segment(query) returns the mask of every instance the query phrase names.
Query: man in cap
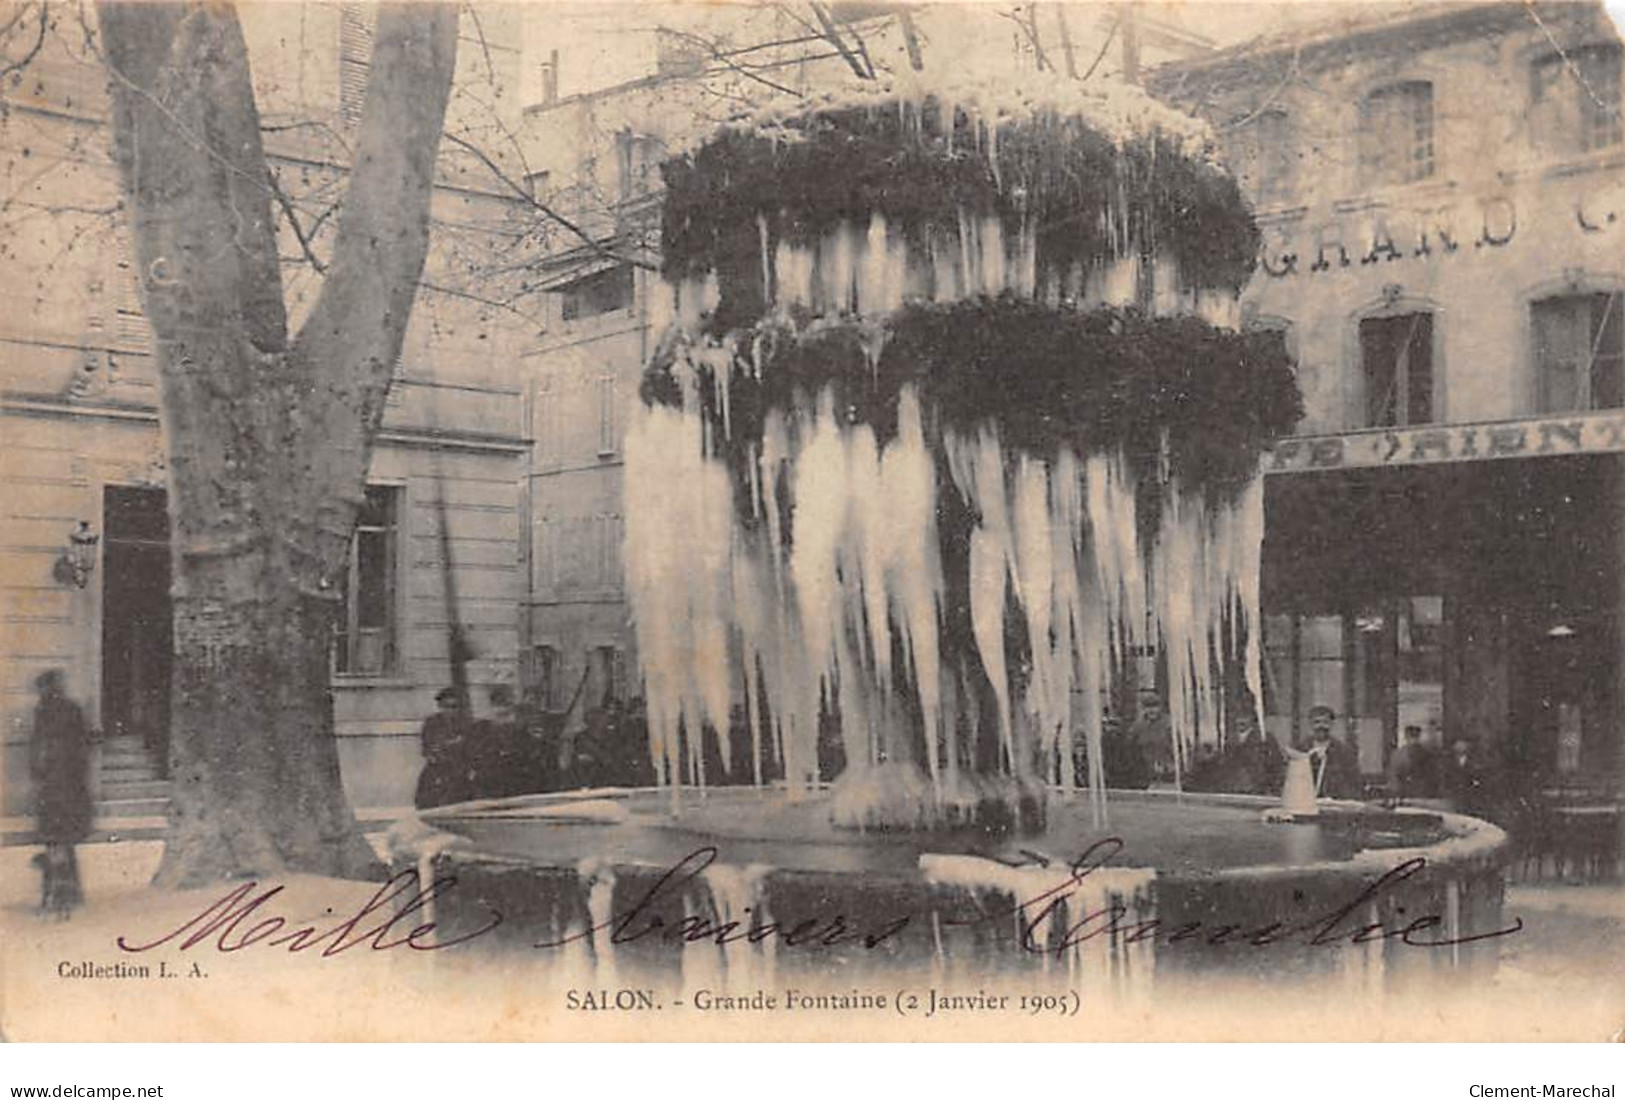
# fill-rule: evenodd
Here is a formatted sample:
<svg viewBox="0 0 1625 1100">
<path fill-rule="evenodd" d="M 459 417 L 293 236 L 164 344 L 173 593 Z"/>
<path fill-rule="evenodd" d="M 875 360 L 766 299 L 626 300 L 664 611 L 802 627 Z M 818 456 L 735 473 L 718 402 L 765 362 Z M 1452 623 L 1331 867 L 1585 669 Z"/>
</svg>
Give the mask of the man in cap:
<svg viewBox="0 0 1625 1100">
<path fill-rule="evenodd" d="M 465 800 L 469 797 L 466 735 L 468 724 L 458 691 L 452 687 L 445 687 L 436 694 L 437 711 L 424 721 L 420 734 L 424 765 L 420 775 L 414 800 L 417 808 L 422 809 Z"/>
</svg>

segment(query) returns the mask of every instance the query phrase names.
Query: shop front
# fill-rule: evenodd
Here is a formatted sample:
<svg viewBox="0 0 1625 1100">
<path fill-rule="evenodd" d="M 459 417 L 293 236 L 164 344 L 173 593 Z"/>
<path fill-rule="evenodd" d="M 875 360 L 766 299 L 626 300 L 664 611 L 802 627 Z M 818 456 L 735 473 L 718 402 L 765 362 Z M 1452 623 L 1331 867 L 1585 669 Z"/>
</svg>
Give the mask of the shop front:
<svg viewBox="0 0 1625 1100">
<path fill-rule="evenodd" d="M 1566 420 L 1371 432 L 1288 442 L 1278 454 L 1267 487 L 1263 570 L 1265 711 L 1276 737 L 1302 739 L 1310 706 L 1330 705 L 1371 786 L 1381 782 L 1393 753 L 1414 726 L 1424 745 L 1441 756 L 1464 747 L 1478 767 L 1501 778 L 1505 798 L 1562 788 L 1618 796 L 1625 759 L 1625 702 L 1620 695 L 1625 666 L 1625 455 L 1625 415 L 1613 412 Z M 1501 439 L 1501 453 L 1483 454 L 1490 438 Z"/>
</svg>

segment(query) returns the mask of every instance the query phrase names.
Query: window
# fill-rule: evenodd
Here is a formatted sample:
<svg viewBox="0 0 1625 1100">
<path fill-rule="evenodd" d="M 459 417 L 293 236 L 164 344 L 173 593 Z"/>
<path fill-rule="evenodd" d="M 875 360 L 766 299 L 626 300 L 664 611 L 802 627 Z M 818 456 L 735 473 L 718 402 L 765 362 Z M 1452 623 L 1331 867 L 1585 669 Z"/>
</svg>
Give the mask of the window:
<svg viewBox="0 0 1625 1100">
<path fill-rule="evenodd" d="M 369 5 L 346 3 L 340 9 L 339 60 L 339 115 L 343 122 L 354 124 L 361 120 L 373 49 L 373 26 Z"/>
<path fill-rule="evenodd" d="M 1366 427 L 1398 426 L 1430 423 L 1433 417 L 1432 313 L 1420 312 L 1363 319 L 1359 329 L 1366 399 Z"/>
<path fill-rule="evenodd" d="M 625 664 L 624 655 L 616 646 L 599 646 L 591 655 L 599 691 L 600 706 L 625 700 Z"/>
<path fill-rule="evenodd" d="M 559 650 L 549 645 L 541 645 L 534 648 L 534 664 L 536 692 L 542 706 L 550 710 L 557 710 L 560 704 L 561 670 Z"/>
<path fill-rule="evenodd" d="M 616 311 L 631 309 L 633 302 L 633 273 L 630 265 L 621 264 L 581 278 L 561 288 L 561 318 L 566 322 L 592 318 Z"/>
<path fill-rule="evenodd" d="M 538 463 L 546 468 L 556 464 L 561 454 L 560 437 L 562 419 L 553 376 L 549 373 L 543 373 L 538 379 L 535 392 L 533 412 L 533 432 L 535 439 L 535 453 Z"/>
<path fill-rule="evenodd" d="M 1298 350 L 1292 322 L 1277 316 L 1265 316 L 1253 315 L 1244 321 L 1243 328 L 1246 333 L 1267 339 L 1270 345 L 1293 364 L 1295 370 L 1298 362 Z"/>
<path fill-rule="evenodd" d="M 1587 293 L 1548 298 L 1532 306 L 1537 412 L 1553 413 L 1625 407 L 1625 292 Z"/>
<path fill-rule="evenodd" d="M 544 516 L 535 523 L 535 583 L 539 594 L 550 596 L 556 593 L 558 586 L 558 542 L 561 523 L 554 519 Z"/>
<path fill-rule="evenodd" d="M 1435 143 L 1433 89 L 1430 83 L 1417 81 L 1394 84 L 1374 91 L 1363 101 L 1361 113 L 1361 164 L 1365 183 L 1376 186 L 1410 183 L 1430 178 L 1435 172 Z"/>
<path fill-rule="evenodd" d="M 629 129 L 618 132 L 616 136 L 616 182 L 619 201 L 624 203 L 648 195 L 659 180 L 657 167 L 663 158 L 663 145 L 652 137 L 636 134 Z"/>
<path fill-rule="evenodd" d="M 597 436 L 597 452 L 600 457 L 609 457 L 617 453 L 619 448 L 618 390 L 616 376 L 606 375 L 598 378 L 595 385 L 598 427 Z"/>
<path fill-rule="evenodd" d="M 369 486 L 359 512 L 335 641 L 335 671 L 347 675 L 380 675 L 394 672 L 397 665 L 397 582 L 399 539 L 399 505 L 402 492 L 398 487 Z"/>
<path fill-rule="evenodd" d="M 1279 204 L 1291 198 L 1295 185 L 1296 152 L 1289 116 L 1282 110 L 1269 110 L 1259 115 L 1246 125 L 1243 180 L 1257 205 L 1264 206 Z"/>
<path fill-rule="evenodd" d="M 1621 104 L 1621 52 L 1617 45 L 1597 45 L 1551 54 L 1536 61 L 1532 69 L 1531 122 L 1537 140 L 1569 152 L 1587 152 L 1611 148 L 1622 143 Z"/>
<path fill-rule="evenodd" d="M 591 525 L 595 544 L 593 548 L 596 567 L 596 579 L 599 587 L 606 589 L 619 589 L 623 581 L 621 559 L 621 549 L 623 534 L 621 517 L 614 515 L 601 515 L 592 518 Z"/>
</svg>

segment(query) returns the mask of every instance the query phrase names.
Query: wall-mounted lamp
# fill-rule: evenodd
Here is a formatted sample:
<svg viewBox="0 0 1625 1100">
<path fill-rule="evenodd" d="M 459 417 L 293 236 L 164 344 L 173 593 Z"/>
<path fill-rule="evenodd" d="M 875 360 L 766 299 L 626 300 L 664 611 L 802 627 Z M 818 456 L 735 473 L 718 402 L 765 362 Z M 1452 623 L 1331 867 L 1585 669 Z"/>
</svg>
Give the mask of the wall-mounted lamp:
<svg viewBox="0 0 1625 1100">
<path fill-rule="evenodd" d="M 96 564 L 96 548 L 101 536 L 91 531 L 89 522 L 81 520 L 75 530 L 70 533 L 67 552 L 57 562 L 53 572 L 59 583 L 70 584 L 81 589 L 87 586 Z"/>
</svg>

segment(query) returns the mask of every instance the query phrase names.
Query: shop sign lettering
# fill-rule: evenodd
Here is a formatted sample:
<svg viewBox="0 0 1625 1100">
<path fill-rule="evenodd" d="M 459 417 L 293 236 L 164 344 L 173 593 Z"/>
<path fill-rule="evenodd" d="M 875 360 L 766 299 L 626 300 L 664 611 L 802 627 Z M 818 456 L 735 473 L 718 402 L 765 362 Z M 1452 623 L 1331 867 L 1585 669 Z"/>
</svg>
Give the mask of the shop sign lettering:
<svg viewBox="0 0 1625 1100">
<path fill-rule="evenodd" d="M 1290 438 L 1280 441 L 1266 460 L 1266 474 L 1362 467 L 1376 467 L 1595 453 L 1625 453 L 1625 410 L 1609 410 L 1568 416 L 1482 424 L 1439 425 L 1373 430 L 1334 435 Z"/>
<path fill-rule="evenodd" d="M 1427 260 L 1487 248 L 1500 248 L 1512 243 L 1518 228 L 1517 207 L 1510 198 L 1499 196 L 1479 200 L 1469 206 L 1449 205 L 1407 212 L 1376 208 L 1357 220 L 1327 221 L 1297 233 L 1282 231 L 1260 249 L 1260 268 L 1276 279 L 1304 273 L 1315 274 L 1403 261 Z"/>
</svg>

